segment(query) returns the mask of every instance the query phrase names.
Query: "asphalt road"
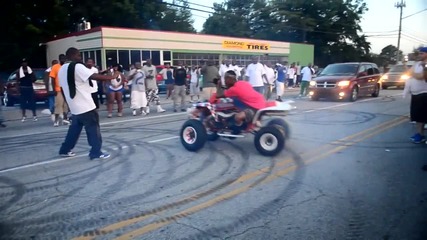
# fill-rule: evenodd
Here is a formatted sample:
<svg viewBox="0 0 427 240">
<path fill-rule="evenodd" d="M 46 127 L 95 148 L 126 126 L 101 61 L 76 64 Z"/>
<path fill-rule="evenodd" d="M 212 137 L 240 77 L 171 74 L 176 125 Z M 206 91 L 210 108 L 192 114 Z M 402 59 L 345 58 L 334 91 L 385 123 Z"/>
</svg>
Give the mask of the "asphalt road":
<svg viewBox="0 0 427 240">
<path fill-rule="evenodd" d="M 306 99 L 296 99 L 294 104 L 297 108 L 285 118 L 291 126 L 291 138 L 286 143 L 286 151 L 273 158 L 261 157 L 254 148 L 252 136 L 235 140 L 222 139 L 208 144 L 198 153 L 187 152 L 179 142 L 178 132 L 186 117 L 185 113 L 157 113 L 142 117 L 105 118 L 105 112 L 101 112 L 104 149 L 113 155 L 109 160 L 89 161 L 87 140 L 83 134 L 75 150 L 78 156 L 65 159 L 56 156 L 67 127 L 53 128 L 48 117 L 40 118 L 39 122 L 8 121 L 8 128 L 0 130 L 0 239 L 251 239 L 427 239 L 427 173 L 420 169 L 427 161 L 427 145 L 409 143 L 415 127 L 408 120 L 409 100 L 402 99 L 400 90 L 383 90 L 378 98 L 364 98 L 354 103 L 326 101 L 313 102 Z"/>
</svg>

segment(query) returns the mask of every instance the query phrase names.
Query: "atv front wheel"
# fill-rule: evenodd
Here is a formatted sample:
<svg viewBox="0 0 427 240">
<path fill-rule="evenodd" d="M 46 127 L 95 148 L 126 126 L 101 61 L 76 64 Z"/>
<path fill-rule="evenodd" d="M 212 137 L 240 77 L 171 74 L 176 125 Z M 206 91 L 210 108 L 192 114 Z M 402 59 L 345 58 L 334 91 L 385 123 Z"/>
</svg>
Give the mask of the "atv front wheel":
<svg viewBox="0 0 427 240">
<path fill-rule="evenodd" d="M 205 128 L 201 122 L 197 120 L 193 119 L 188 119 L 183 125 L 180 132 L 180 137 L 182 145 L 189 151 L 193 151 L 194 152 L 199 150 L 203 147 L 207 140 L 207 133 Z"/>
</svg>

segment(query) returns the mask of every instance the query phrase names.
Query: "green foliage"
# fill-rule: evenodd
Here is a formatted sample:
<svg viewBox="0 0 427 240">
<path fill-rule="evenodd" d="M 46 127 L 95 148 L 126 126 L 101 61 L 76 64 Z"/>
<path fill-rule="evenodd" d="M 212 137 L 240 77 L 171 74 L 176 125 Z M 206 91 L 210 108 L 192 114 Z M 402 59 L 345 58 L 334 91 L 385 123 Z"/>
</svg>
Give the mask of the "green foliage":
<svg viewBox="0 0 427 240">
<path fill-rule="evenodd" d="M 95 1 L 79 0 L 45 0 L 41 1 L 29 0 L 15 0 L 14 3 L 0 10 L 0 20 L 3 24 L 4 37 L 0 39 L 0 71 L 10 71 L 20 66 L 20 59 L 24 57 L 28 58 L 31 67 L 46 67 L 45 48 L 42 44 L 57 36 L 76 31 L 78 24 L 85 20 L 91 23 L 92 27 L 103 26 L 109 26 L 164 30 L 171 30 L 183 32 L 195 32 L 188 4 L 185 0 L 179 2 L 184 7 L 173 7 L 160 0 L 99 0 Z"/>
</svg>

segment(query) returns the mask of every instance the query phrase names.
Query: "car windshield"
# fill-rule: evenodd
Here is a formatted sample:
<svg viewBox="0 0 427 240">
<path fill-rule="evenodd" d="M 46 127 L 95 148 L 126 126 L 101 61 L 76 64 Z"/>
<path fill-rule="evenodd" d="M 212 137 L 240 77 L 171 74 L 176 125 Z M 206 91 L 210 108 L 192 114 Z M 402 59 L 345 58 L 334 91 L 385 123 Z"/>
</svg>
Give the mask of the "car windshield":
<svg viewBox="0 0 427 240">
<path fill-rule="evenodd" d="M 357 64 L 331 64 L 333 65 L 329 65 L 323 70 L 322 71 L 319 76 L 345 76 L 356 75 L 358 68 L 359 65 Z"/>
<path fill-rule="evenodd" d="M 402 73 L 408 70 L 413 66 L 410 65 L 396 65 L 392 67 L 389 72 L 396 73 Z"/>
</svg>

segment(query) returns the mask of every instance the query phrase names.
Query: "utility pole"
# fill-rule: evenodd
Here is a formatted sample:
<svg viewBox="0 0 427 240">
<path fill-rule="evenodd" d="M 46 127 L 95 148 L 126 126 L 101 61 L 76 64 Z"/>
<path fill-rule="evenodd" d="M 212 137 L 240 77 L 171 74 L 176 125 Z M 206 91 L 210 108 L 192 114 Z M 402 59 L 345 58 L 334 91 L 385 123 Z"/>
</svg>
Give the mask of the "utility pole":
<svg viewBox="0 0 427 240">
<path fill-rule="evenodd" d="M 401 0 L 400 3 L 398 2 L 395 3 L 395 7 L 398 8 L 400 8 L 399 28 L 398 35 L 397 52 L 396 57 L 396 61 L 399 62 L 401 56 L 400 55 L 400 42 L 401 38 L 402 20 L 403 8 L 406 7 L 406 2 L 403 1 L 405 0 Z"/>
</svg>

